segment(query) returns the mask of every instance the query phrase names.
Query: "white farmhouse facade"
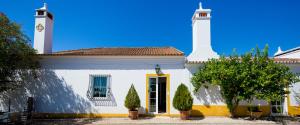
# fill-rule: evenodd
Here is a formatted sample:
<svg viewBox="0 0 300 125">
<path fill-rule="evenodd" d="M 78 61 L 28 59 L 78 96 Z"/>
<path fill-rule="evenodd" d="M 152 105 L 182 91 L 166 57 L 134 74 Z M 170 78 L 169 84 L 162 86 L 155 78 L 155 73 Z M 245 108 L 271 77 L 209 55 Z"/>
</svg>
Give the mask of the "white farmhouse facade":
<svg viewBox="0 0 300 125">
<path fill-rule="evenodd" d="M 176 116 L 180 114 L 172 105 L 172 99 L 179 84 L 183 83 L 187 85 L 192 93 L 193 87 L 190 80 L 193 75 L 206 60 L 213 58 L 219 58 L 218 54 L 214 52 L 211 45 L 210 25 L 211 9 L 203 9 L 201 5 L 195 12 L 192 19 L 193 39 L 193 51 L 189 56 L 185 57 L 184 53 L 177 49 L 172 47 L 152 47 L 130 48 L 96 48 L 72 50 L 56 52 L 52 52 L 53 15 L 48 11 L 47 4 L 43 7 L 36 10 L 36 15 L 34 43 L 34 47 L 40 55 L 42 68 L 37 78 L 29 78 L 25 86 L 17 91 L 7 93 L 7 97 L 2 99 L 0 105 L 3 110 L 7 108 L 7 101 L 10 96 L 13 111 L 21 111 L 26 103 L 26 97 L 34 97 L 34 111 L 41 117 L 87 117 L 91 116 L 100 117 L 127 117 L 128 111 L 124 105 L 125 97 L 132 83 L 134 85 L 141 100 L 141 107 L 138 112 L 143 115 Z M 228 116 L 229 112 L 220 94 L 218 87 L 209 87 L 209 89 L 202 88 L 199 92 L 193 93 L 194 103 L 191 114 L 195 116 Z M 300 115 L 299 102 L 296 97 L 300 90 L 300 85 L 298 83 L 291 87 L 292 92 L 281 102 L 270 104 L 264 101 L 257 100 L 255 103 L 261 107 L 265 115 L 280 113 L 281 114 Z M 279 52 L 275 57 L 275 61 L 279 63 L 283 63 L 291 67 L 292 71 L 296 73 L 300 73 L 300 49 L 293 51 Z M 246 115 L 247 105 L 246 103 L 237 108 L 240 115 Z M 283 112 L 275 112 L 271 109 L 277 106 L 284 108 Z"/>
</svg>

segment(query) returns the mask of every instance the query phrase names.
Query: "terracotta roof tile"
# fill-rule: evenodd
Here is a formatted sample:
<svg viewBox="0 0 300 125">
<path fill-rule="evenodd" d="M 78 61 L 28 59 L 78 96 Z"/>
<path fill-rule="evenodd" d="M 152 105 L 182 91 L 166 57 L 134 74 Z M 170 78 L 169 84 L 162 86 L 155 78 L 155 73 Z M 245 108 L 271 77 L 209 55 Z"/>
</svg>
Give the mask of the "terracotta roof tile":
<svg viewBox="0 0 300 125">
<path fill-rule="evenodd" d="M 141 47 L 139 48 L 94 48 L 84 49 L 72 50 L 55 52 L 50 54 L 41 54 L 39 55 L 46 56 L 184 56 L 184 53 L 175 48 L 171 47 Z"/>
<path fill-rule="evenodd" d="M 274 61 L 277 63 L 291 64 L 300 64 L 300 58 L 274 58 Z"/>
</svg>

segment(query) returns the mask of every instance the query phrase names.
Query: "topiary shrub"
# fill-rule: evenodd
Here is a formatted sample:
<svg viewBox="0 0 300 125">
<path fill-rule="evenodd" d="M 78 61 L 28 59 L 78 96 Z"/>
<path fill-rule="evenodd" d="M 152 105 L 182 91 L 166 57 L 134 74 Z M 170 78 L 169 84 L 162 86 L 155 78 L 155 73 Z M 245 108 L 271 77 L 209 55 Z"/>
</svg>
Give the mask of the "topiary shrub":
<svg viewBox="0 0 300 125">
<path fill-rule="evenodd" d="M 136 109 L 140 107 L 140 99 L 137 92 L 136 91 L 133 84 L 132 84 L 127 94 L 125 101 L 125 106 L 128 110 L 133 111 L 138 110 Z"/>
<path fill-rule="evenodd" d="M 178 87 L 175 93 L 175 95 L 173 99 L 173 107 L 178 110 L 181 111 L 188 111 L 192 109 L 193 102 L 193 98 L 192 98 L 191 94 L 188 89 L 185 85 L 181 83 Z"/>
</svg>

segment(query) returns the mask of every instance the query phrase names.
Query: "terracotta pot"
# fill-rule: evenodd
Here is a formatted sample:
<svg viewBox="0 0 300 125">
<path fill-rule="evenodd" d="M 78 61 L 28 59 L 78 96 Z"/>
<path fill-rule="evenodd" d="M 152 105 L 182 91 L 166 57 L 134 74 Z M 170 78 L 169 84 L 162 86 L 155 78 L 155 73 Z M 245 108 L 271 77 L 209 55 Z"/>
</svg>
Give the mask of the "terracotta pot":
<svg viewBox="0 0 300 125">
<path fill-rule="evenodd" d="M 133 120 L 136 119 L 138 119 L 138 112 L 139 111 L 135 110 L 130 111 L 129 109 L 129 118 Z"/>
<path fill-rule="evenodd" d="M 189 111 L 180 111 L 180 116 L 181 120 L 187 120 L 189 116 Z"/>
<path fill-rule="evenodd" d="M 254 112 L 251 112 L 251 117 L 255 119 L 257 119 L 261 117 L 263 113 L 262 111 L 258 111 Z"/>
</svg>

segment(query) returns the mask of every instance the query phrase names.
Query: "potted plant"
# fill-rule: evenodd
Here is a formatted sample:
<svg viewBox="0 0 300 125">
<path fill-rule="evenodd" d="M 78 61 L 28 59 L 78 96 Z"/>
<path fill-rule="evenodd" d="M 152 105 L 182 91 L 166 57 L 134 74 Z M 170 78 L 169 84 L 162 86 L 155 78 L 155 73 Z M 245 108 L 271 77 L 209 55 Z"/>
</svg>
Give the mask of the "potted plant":
<svg viewBox="0 0 300 125">
<path fill-rule="evenodd" d="M 183 121 L 184 120 L 188 119 L 189 115 L 189 112 L 192 108 L 193 103 L 193 99 L 191 95 L 191 94 L 188 89 L 185 85 L 181 83 L 178 87 L 175 93 L 175 95 L 173 99 L 173 104 L 174 108 L 180 111 L 180 117 Z"/>
<path fill-rule="evenodd" d="M 252 106 L 254 105 L 248 107 L 248 112 L 250 113 L 250 117 L 253 119 L 257 119 L 261 117 L 263 113 L 259 108 L 259 106 Z"/>
<path fill-rule="evenodd" d="M 132 84 L 127 94 L 125 101 L 125 106 L 129 111 L 129 118 L 132 119 L 137 119 L 138 117 L 138 109 L 140 106 L 140 99 L 135 89 L 133 84 Z"/>
</svg>

